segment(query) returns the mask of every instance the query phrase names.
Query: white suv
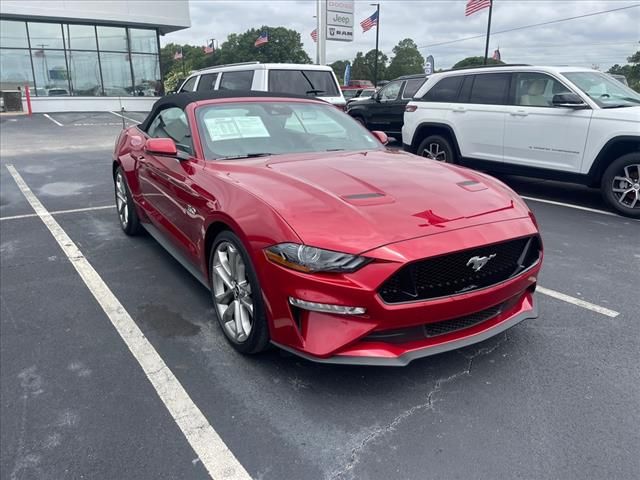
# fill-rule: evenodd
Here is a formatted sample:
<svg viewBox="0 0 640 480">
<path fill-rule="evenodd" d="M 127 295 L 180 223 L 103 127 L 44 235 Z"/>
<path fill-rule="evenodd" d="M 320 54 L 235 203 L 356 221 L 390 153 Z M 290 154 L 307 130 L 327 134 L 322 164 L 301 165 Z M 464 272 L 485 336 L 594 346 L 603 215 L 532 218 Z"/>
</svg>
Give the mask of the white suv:
<svg viewBox="0 0 640 480">
<path fill-rule="evenodd" d="M 608 75 L 594 70 L 566 67 L 498 66 L 449 71 L 433 74 L 418 91 L 405 110 L 402 136 L 405 150 L 437 160 L 463 164 L 491 171 L 554 179 L 600 187 L 607 203 L 624 215 L 640 218 L 640 95 Z"/>
<path fill-rule="evenodd" d="M 274 92 L 314 96 L 340 107 L 344 107 L 346 103 L 333 70 L 329 66 L 305 64 L 274 64 L 254 62 L 217 66 L 200 70 L 193 73 L 185 80 L 178 91 L 234 90 Z"/>
</svg>

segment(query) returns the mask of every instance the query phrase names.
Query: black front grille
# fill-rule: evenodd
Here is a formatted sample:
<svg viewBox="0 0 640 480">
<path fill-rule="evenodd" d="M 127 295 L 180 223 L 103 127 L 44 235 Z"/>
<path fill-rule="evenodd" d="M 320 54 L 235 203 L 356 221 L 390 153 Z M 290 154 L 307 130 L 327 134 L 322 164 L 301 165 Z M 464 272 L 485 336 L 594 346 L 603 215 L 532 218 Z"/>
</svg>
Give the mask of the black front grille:
<svg viewBox="0 0 640 480">
<path fill-rule="evenodd" d="M 495 317 L 501 312 L 502 305 L 498 305 L 479 312 L 447 321 L 432 323 L 424 325 L 425 337 L 432 337 L 467 328 Z"/>
<path fill-rule="evenodd" d="M 418 326 L 392 330 L 386 330 L 372 333 L 361 340 L 398 344 L 421 340 L 465 329 L 489 320 L 494 318 L 502 312 L 508 310 L 514 306 L 518 298 L 517 297 L 501 304 L 465 316 L 439 322 L 425 324 Z"/>
<path fill-rule="evenodd" d="M 379 290 L 380 297 L 387 303 L 399 303 L 430 299 L 468 292 L 494 285 L 513 277 L 534 264 L 539 259 L 541 244 L 538 236 L 531 236 L 457 252 L 414 262 L 403 267 L 386 281 Z M 485 257 L 489 258 L 480 269 L 474 271 L 474 265 L 477 267 Z"/>
</svg>

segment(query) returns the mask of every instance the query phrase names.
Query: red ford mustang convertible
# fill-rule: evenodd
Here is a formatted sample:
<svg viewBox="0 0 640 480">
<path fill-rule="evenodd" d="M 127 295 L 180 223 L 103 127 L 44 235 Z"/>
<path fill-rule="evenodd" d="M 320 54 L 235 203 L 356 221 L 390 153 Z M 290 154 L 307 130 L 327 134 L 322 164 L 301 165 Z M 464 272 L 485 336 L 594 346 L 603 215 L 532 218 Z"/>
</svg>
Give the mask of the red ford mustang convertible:
<svg viewBox="0 0 640 480">
<path fill-rule="evenodd" d="M 255 92 L 207 92 L 177 94 L 158 100 L 145 122 L 122 131 L 113 156 L 113 174 L 120 225 L 129 236 L 145 229 L 211 291 L 215 314 L 228 341 L 241 353 L 259 353 L 271 343 L 303 357 L 320 362 L 359 364 L 406 365 L 411 360 L 479 342 L 537 315 L 534 292 L 542 260 L 542 246 L 535 219 L 523 201 L 505 185 L 481 173 L 384 148 L 385 134 L 367 131 L 347 115 L 320 100 Z"/>
</svg>

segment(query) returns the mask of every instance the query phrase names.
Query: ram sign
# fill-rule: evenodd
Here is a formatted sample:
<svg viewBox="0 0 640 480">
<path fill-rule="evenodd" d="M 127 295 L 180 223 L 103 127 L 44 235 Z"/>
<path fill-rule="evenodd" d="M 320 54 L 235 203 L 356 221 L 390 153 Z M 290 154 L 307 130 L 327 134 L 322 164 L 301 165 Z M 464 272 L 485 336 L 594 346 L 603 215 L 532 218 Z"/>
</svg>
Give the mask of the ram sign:
<svg viewBox="0 0 640 480">
<path fill-rule="evenodd" d="M 342 0 L 327 0 L 326 5 L 326 39 L 337 41 L 353 41 L 354 15 L 354 1 Z"/>
</svg>

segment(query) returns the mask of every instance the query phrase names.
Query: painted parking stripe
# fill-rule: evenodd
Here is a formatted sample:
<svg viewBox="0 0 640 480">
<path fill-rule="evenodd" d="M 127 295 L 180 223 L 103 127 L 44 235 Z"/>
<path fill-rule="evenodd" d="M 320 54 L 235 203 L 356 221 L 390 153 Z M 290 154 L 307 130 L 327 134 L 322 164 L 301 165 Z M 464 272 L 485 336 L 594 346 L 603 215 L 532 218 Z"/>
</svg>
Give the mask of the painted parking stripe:
<svg viewBox="0 0 640 480">
<path fill-rule="evenodd" d="M 6 166 L 21 191 L 35 212 L 39 216 L 105 313 L 141 367 L 162 401 L 205 467 L 212 478 L 234 480 L 247 480 L 251 478 L 204 416 L 158 353 L 144 335 L 122 305 L 76 245 L 34 194 L 12 164 Z"/>
<path fill-rule="evenodd" d="M 89 207 L 73 209 L 53 211 L 49 212 L 51 215 L 55 215 L 73 213 L 93 211 L 98 210 L 111 209 L 115 209 L 115 205 L 108 205 L 102 206 Z M 16 215 L 12 216 L 0 217 L 0 221 L 28 218 L 38 217 L 39 214 L 34 213 L 30 214 Z"/>
<path fill-rule="evenodd" d="M 125 119 L 135 123 L 138 124 L 142 122 L 131 118 L 116 112 L 113 111 L 109 112 L 117 116 Z"/>
<path fill-rule="evenodd" d="M 535 291 L 551 297 L 595 312 L 609 317 L 614 318 L 618 316 L 619 312 L 585 301 L 581 299 L 570 296 L 557 291 L 538 286 Z"/>
<path fill-rule="evenodd" d="M 59 126 L 59 127 L 63 127 L 64 125 L 58 121 L 56 120 L 48 114 L 43 114 L 43 116 L 50 120 L 52 122 Z"/>
<path fill-rule="evenodd" d="M 532 201 L 542 203 L 571 208 L 579 210 L 611 216 L 622 218 L 626 218 L 612 212 L 595 209 L 572 204 L 555 201 L 520 195 L 521 198 Z M 633 220 L 632 218 L 628 220 Z"/>
</svg>

